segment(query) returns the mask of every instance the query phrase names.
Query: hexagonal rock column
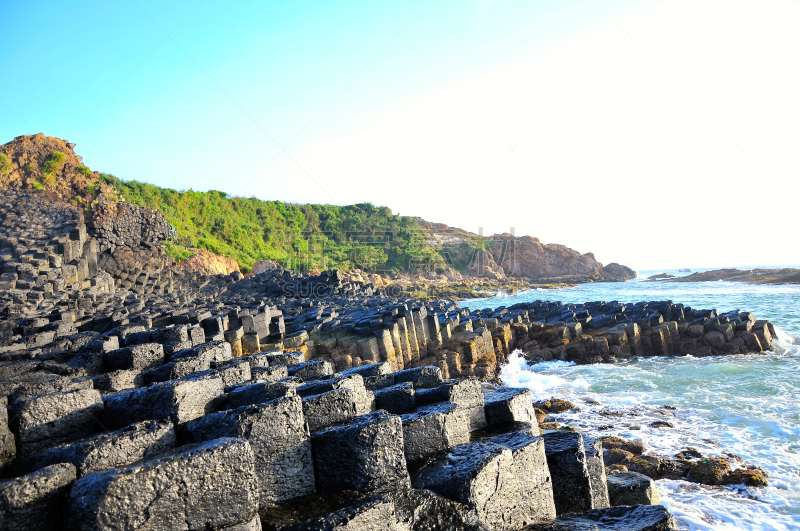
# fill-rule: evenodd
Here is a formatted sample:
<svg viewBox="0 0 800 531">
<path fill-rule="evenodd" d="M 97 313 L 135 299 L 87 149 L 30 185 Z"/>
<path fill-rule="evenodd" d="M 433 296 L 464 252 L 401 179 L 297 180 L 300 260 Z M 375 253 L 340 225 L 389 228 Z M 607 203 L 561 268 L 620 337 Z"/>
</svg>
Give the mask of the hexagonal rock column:
<svg viewBox="0 0 800 531">
<path fill-rule="evenodd" d="M 557 514 L 577 513 L 593 509 L 592 481 L 588 469 L 583 438 L 579 432 L 560 432 L 548 433 L 543 436 L 545 443 L 545 452 L 547 456 L 547 461 L 553 481 L 553 490 Z"/>
<path fill-rule="evenodd" d="M 477 511 L 479 517 L 491 528 L 497 530 L 515 530 L 527 524 L 554 519 L 555 514 L 550 473 L 546 462 L 543 439 L 522 432 L 515 432 L 481 440 L 475 443 L 457 446 L 446 455 L 423 466 L 412 479 L 413 487 L 428 489 Z"/>
<path fill-rule="evenodd" d="M 0 482 L 0 530 L 14 530 L 49 531 L 61 521 L 63 502 L 68 493 L 70 486 L 76 479 L 75 467 L 67 462 L 46 467 L 30 474 L 13 479 Z"/>
<path fill-rule="evenodd" d="M 520 388 L 499 388 L 484 395 L 484 405 L 487 422 L 490 426 L 515 422 L 536 423 L 536 418 L 532 401 L 532 395 L 530 389 Z"/>
<path fill-rule="evenodd" d="M 349 489 L 366 493 L 388 491 L 411 486 L 403 450 L 404 444 L 402 424 L 400 418 L 383 411 L 377 411 L 372 413 L 356 417 L 352 422 L 318 431 L 312 437 L 317 485 L 319 491 Z"/>
<path fill-rule="evenodd" d="M 255 459 L 249 444 L 241 439 L 223 438 L 204 443 L 182 447 L 172 453 L 129 467 L 88 474 L 76 482 L 70 493 L 68 515 L 71 528 L 93 530 L 114 528 L 123 529 L 136 529 L 146 526 L 153 529 L 217 529 L 252 521 L 258 509 L 258 479 L 255 472 Z"/>
<path fill-rule="evenodd" d="M 304 418 L 301 400 L 298 396 L 280 398 L 268 402 L 210 414 L 190 422 L 181 428 L 181 437 L 189 443 L 223 437 L 238 437 L 249 441 L 255 456 L 255 464 L 258 477 L 259 508 L 263 508 L 314 492 L 314 473 L 310 443 Z"/>
</svg>

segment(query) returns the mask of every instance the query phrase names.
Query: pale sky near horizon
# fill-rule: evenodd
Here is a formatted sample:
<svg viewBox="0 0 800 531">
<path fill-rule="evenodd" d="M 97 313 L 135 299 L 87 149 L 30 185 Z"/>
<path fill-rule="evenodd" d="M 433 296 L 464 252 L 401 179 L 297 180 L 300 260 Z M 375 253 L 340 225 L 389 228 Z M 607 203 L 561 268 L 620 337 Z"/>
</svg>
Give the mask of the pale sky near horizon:
<svg viewBox="0 0 800 531">
<path fill-rule="evenodd" d="M 92 169 L 177 189 L 214 190 L 271 200 L 343 204 L 366 202 L 388 206 L 395 212 L 487 234 L 511 230 L 594 254 L 602 263 L 619 262 L 638 269 L 798 264 L 800 259 L 794 228 L 800 206 L 800 0 L 460 0 L 410 0 L 406 2 L 221 2 L 216 0 L 91 2 L 28 1 L 4 2 L 0 27 L 0 144 L 22 134 L 41 133 L 68 139 Z"/>
</svg>

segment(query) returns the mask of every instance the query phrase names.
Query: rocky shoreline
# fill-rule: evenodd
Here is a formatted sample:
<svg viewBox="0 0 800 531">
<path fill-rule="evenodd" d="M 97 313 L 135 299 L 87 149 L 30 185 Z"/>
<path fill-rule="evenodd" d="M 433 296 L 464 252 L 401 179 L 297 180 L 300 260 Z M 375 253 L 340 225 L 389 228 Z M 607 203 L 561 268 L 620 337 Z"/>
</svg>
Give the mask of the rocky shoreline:
<svg viewBox="0 0 800 531">
<path fill-rule="evenodd" d="M 761 269 L 743 270 L 731 268 L 701 272 L 697 272 L 687 276 L 677 277 L 670 275 L 667 277 L 659 278 L 649 277 L 648 281 L 671 282 L 700 282 L 719 281 L 742 282 L 752 284 L 796 284 L 800 283 L 800 269 L 787 268 L 777 269 Z"/>
<path fill-rule="evenodd" d="M 447 300 L 426 301 L 400 296 L 374 284 L 348 280 L 335 270 L 309 276 L 276 267 L 246 278 L 237 271 L 227 275 L 176 274 L 162 263 L 145 210 L 117 210 L 87 229 L 80 210 L 48 202 L 36 194 L 9 193 L 0 205 L 0 402 L 0 525 L 4 529 L 233 529 L 468 530 L 676 529 L 673 517 L 658 502 L 648 472 L 668 466 L 617 442 L 559 427 L 557 406 L 526 390 L 498 386 L 498 371 L 517 348 L 532 362 L 557 359 L 579 363 L 611 363 L 631 356 L 718 355 L 769 350 L 774 334 L 772 325 L 748 313 L 693 309 L 668 301 L 626 303 L 597 301 L 579 305 L 545 301 L 474 311 Z M 675 467 L 676 477 L 701 478 L 688 453 Z M 718 464 L 720 481 L 750 478 Z"/>
</svg>

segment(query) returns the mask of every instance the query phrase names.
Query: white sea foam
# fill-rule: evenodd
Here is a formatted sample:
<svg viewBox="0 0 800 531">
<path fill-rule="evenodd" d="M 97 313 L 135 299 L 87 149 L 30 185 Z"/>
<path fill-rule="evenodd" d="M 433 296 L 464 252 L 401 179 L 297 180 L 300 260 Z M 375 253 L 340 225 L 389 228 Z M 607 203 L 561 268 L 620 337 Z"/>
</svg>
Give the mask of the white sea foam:
<svg viewBox="0 0 800 531">
<path fill-rule="evenodd" d="M 798 421 L 797 400 L 800 395 L 800 381 L 784 368 L 785 354 L 748 355 L 713 358 L 661 358 L 635 359 L 624 363 L 581 366 L 558 361 L 529 365 L 518 350 L 509 356 L 509 363 L 502 369 L 501 377 L 507 385 L 529 387 L 537 399 L 555 396 L 574 401 L 582 410 L 555 416 L 559 422 L 572 426 L 584 433 L 615 435 L 628 439 L 642 440 L 652 454 L 670 456 L 687 447 L 694 447 L 709 456 L 725 456 L 735 466 L 755 465 L 769 472 L 770 487 L 761 489 L 741 486 L 708 487 L 683 481 L 661 480 L 657 481 L 663 501 L 675 515 L 680 528 L 692 530 L 800 530 L 800 425 Z M 651 428 L 650 424 L 656 420 L 668 421 L 674 428 Z M 791 400 L 774 400 L 774 393 L 786 393 Z M 677 410 L 663 409 L 662 405 L 678 406 Z M 724 452 L 735 454 L 739 458 L 727 456 Z"/>
</svg>

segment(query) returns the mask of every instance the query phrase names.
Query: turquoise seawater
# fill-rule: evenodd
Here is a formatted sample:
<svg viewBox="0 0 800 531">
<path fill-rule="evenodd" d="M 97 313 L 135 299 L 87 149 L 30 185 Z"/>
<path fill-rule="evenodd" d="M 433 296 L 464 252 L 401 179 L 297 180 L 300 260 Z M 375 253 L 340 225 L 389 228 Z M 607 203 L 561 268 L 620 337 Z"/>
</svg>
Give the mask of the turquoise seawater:
<svg viewBox="0 0 800 531">
<path fill-rule="evenodd" d="M 507 385 L 530 387 L 537 398 L 564 397 L 580 406 L 581 412 L 562 415 L 558 419 L 584 432 L 642 440 L 654 455 L 670 455 L 691 446 L 710 456 L 734 453 L 741 461 L 731 458 L 734 465 L 738 463 L 759 466 L 769 474 L 769 488 L 752 488 L 741 486 L 708 487 L 682 481 L 658 480 L 662 501 L 675 515 L 681 530 L 800 530 L 800 286 L 763 286 L 726 282 L 688 283 L 684 284 L 643 282 L 643 278 L 659 271 L 641 272 L 638 279 L 624 283 L 595 283 L 562 290 L 540 290 L 461 303 L 471 308 L 493 307 L 537 300 L 560 300 L 564 302 L 670 300 L 693 307 L 726 311 L 737 309 L 752 311 L 760 319 L 770 319 L 777 328 L 779 338 L 772 353 L 705 358 L 639 358 L 616 364 L 581 366 L 556 361 L 529 366 L 520 355 L 513 355 L 500 376 Z M 675 428 L 649 428 L 653 420 L 668 420 Z M 661 409 L 663 405 L 675 406 L 676 410 Z"/>
</svg>

